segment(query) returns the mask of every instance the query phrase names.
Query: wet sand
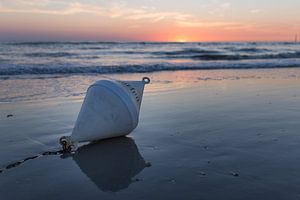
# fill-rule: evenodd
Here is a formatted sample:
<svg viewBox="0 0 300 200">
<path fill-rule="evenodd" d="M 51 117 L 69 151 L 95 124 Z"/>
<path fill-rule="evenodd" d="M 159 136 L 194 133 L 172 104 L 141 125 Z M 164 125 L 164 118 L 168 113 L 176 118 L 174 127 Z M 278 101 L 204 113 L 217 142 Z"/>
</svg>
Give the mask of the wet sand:
<svg viewBox="0 0 300 200">
<path fill-rule="evenodd" d="M 27 101 L 20 101 L 0 104 L 0 169 L 4 169 L 0 176 L 0 200 L 24 199 L 156 199 L 300 199 L 300 147 L 300 122 L 300 69 L 273 69 L 265 70 L 190 71 L 153 73 L 148 75 L 152 78 L 152 84 L 146 87 L 141 112 L 139 126 L 129 136 L 83 145 L 73 155 L 59 154 L 49 155 L 45 152 L 59 150 L 58 137 L 70 135 L 84 96 Z M 145 74 L 123 75 L 114 76 L 121 79 L 139 79 Z M 39 157 L 27 160 L 14 167 L 8 165 L 36 155 Z M 91 77 L 90 82 L 100 77 Z"/>
</svg>

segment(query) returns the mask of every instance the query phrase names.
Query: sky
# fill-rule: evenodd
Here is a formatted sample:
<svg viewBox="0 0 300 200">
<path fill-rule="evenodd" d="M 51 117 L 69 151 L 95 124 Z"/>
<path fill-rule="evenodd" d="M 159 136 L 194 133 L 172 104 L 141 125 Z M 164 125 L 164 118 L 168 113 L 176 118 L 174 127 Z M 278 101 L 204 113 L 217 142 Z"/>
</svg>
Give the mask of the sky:
<svg viewBox="0 0 300 200">
<path fill-rule="evenodd" d="M 176 0 L 129 0 L 125 1 L 113 0 L 0 0 L 0 41 L 63 41 L 67 40 L 78 41 L 155 41 L 167 42 L 172 41 L 178 42 L 213 41 L 293 41 L 296 34 L 300 34 L 300 0 Z"/>
</svg>

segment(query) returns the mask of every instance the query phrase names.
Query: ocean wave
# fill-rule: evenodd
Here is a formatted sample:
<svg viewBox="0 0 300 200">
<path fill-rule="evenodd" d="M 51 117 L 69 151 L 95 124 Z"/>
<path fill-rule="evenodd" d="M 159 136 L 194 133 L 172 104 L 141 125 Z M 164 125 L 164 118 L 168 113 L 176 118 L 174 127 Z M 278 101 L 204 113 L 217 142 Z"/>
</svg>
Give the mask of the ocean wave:
<svg viewBox="0 0 300 200">
<path fill-rule="evenodd" d="M 14 43 L 0 44 L 0 75 L 2 75 L 51 74 L 65 75 L 72 74 L 95 74 L 151 72 L 160 71 L 215 69 L 234 69 L 263 68 L 300 67 L 300 45 L 296 44 L 272 43 L 184 43 L 134 42 L 71 42 L 36 42 Z"/>
<path fill-rule="evenodd" d="M 183 45 L 187 43 L 177 42 L 126 42 L 108 41 L 83 41 L 79 42 L 75 41 L 74 42 L 70 41 L 65 42 L 61 41 L 44 41 L 40 42 L 14 42 L 4 43 L 8 45 L 23 46 L 40 46 L 59 45 L 103 45 L 116 45 L 121 44 L 121 45 L 125 44 L 142 45 L 168 45 L 172 44 L 177 45 Z"/>
<path fill-rule="evenodd" d="M 270 49 L 262 48 L 248 47 L 250 48 L 239 48 L 233 47 L 231 48 L 227 48 L 227 49 L 232 51 L 235 52 L 239 52 L 254 53 L 264 52 L 268 52 L 272 51 Z M 226 49 L 225 47 L 224 49 Z"/>
<path fill-rule="evenodd" d="M 287 59 L 300 58 L 300 51 L 281 53 L 262 53 L 258 51 L 264 51 L 253 48 L 244 48 L 246 49 L 234 50 L 242 53 L 235 52 L 237 53 L 229 52 L 222 52 L 217 50 L 197 49 L 189 49 L 174 51 L 164 51 L 130 50 L 114 50 L 107 51 L 97 52 L 98 54 L 111 55 L 117 54 L 124 55 L 143 55 L 154 58 L 169 59 L 184 59 L 182 58 L 188 59 L 209 61 L 218 60 L 218 61 L 222 60 L 226 61 L 227 60 L 244 60 L 267 59 Z M 26 57 L 44 58 L 46 57 L 51 58 L 51 57 L 55 58 L 62 57 L 81 57 L 81 53 L 59 52 L 35 52 L 33 53 L 24 53 L 23 55 Z M 94 49 L 95 50 L 100 49 L 102 50 L 106 48 L 97 48 Z M 92 48 L 89 50 L 94 50 Z"/>
<path fill-rule="evenodd" d="M 66 42 L 52 41 L 46 42 L 46 41 L 44 42 L 22 42 L 6 43 L 7 45 L 24 46 L 42 46 L 59 45 L 91 45 L 108 44 L 119 44 L 119 42 L 75 42 Z"/>
<path fill-rule="evenodd" d="M 111 48 L 105 47 L 83 47 L 79 49 L 84 50 L 104 50 L 109 49 Z"/>
<path fill-rule="evenodd" d="M 189 56 L 187 55 L 193 54 L 191 55 L 196 54 L 213 54 L 220 53 L 220 51 L 214 50 L 199 49 L 195 49 L 191 48 L 190 49 L 186 49 L 177 51 L 164 51 L 152 52 L 153 55 L 164 55 L 169 56 L 184 55 Z"/>
<path fill-rule="evenodd" d="M 269 59 L 291 59 L 300 58 L 300 50 L 299 52 L 281 53 L 277 53 L 269 54 L 271 53 L 265 54 L 253 54 L 255 55 L 247 54 L 241 54 L 235 53 L 237 54 L 221 53 L 210 53 L 212 52 L 207 53 L 203 52 L 204 53 L 194 54 L 186 54 L 186 52 L 171 52 L 167 54 L 166 52 L 165 56 L 160 57 L 162 58 L 168 58 L 173 59 L 188 58 L 198 60 L 210 61 L 217 60 L 221 61 L 222 59 L 223 61 L 230 60 L 248 60 Z"/>
<path fill-rule="evenodd" d="M 69 57 L 78 55 L 79 54 L 64 52 L 46 52 L 48 53 L 40 52 L 37 52 L 33 53 L 25 53 L 24 56 L 29 57 L 51 57 L 55 58 L 62 57 Z"/>
<path fill-rule="evenodd" d="M 254 46 L 261 45 L 276 46 L 281 45 L 279 46 L 286 45 L 295 45 L 295 42 L 152 42 L 132 41 L 31 41 L 27 42 L 6 42 L 1 44 L 20 46 L 35 46 L 56 45 L 94 45 L 105 44 L 112 45 L 119 44 L 123 45 L 123 44 L 144 45 L 178 45 L 183 46 L 187 44 L 192 44 L 200 46 L 226 46 L 230 45 L 235 46 L 245 46 L 249 45 Z"/>
<path fill-rule="evenodd" d="M 272 62 L 263 61 L 251 62 L 217 62 L 195 63 L 183 63 L 179 64 L 171 63 L 160 63 L 137 65 L 133 65 L 99 66 L 55 66 L 30 66 L 2 67 L 0 69 L 0 76 L 17 75 L 61 75 L 84 74 L 107 74 L 130 73 L 145 73 L 161 71 L 169 71 L 192 70 L 207 70 L 230 69 L 249 69 L 272 68 L 296 68 L 300 67 L 300 60 L 297 59 L 292 61 L 290 60 L 286 62 L 282 61 Z"/>
</svg>

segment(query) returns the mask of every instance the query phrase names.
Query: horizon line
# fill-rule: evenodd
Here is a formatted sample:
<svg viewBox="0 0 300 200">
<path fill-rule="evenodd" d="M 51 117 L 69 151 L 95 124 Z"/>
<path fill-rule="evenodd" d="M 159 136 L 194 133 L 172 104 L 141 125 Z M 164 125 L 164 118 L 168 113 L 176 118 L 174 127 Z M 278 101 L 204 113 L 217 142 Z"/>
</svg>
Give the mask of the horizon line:
<svg viewBox="0 0 300 200">
<path fill-rule="evenodd" d="M 85 43 L 83 42 L 92 43 L 284 43 L 286 42 L 291 43 L 295 43 L 295 40 L 241 40 L 237 41 L 223 40 L 218 40 L 198 41 L 183 41 L 185 42 L 177 41 L 164 41 L 138 40 L 88 40 L 73 40 L 75 39 L 69 40 L 64 40 L 66 39 L 60 40 L 50 40 L 52 39 L 46 40 L 9 40 L 5 41 L 0 39 L 0 43 L 62 43 L 66 42 L 75 43 Z"/>
</svg>

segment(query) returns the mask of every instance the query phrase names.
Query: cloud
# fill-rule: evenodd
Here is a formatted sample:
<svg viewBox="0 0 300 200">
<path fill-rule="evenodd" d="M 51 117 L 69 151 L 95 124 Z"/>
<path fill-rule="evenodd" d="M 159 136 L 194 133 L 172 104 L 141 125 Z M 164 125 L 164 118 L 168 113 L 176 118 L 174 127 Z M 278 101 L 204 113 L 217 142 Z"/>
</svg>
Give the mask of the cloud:
<svg viewBox="0 0 300 200">
<path fill-rule="evenodd" d="M 249 13 L 258 14 L 256 13 L 261 13 L 263 11 L 260 9 L 254 9 L 249 11 L 251 12 Z"/>
<path fill-rule="evenodd" d="M 238 23 L 226 22 L 221 22 L 223 21 L 217 22 L 211 22 L 195 21 L 179 21 L 178 24 L 179 26 L 186 27 L 215 27 L 236 26 L 237 24 Z"/>
<path fill-rule="evenodd" d="M 231 9 L 231 3 L 226 1 L 225 3 L 223 0 L 207 0 L 205 3 L 201 4 L 200 8 L 203 10 L 206 10 L 209 15 L 217 16 L 222 17 L 226 14 L 225 13 Z"/>
<path fill-rule="evenodd" d="M 195 28 L 206 27 L 238 27 L 241 25 L 233 22 L 213 21 L 203 21 L 197 18 L 196 16 L 182 12 L 171 12 L 161 11 L 154 7 L 149 7 L 145 6 L 133 8 L 134 7 L 129 7 L 124 3 L 111 3 L 104 6 L 89 4 L 84 4 L 77 1 L 69 0 L 62 1 L 56 0 L 13 0 L 15 1 L 7 0 L 0 0 L 0 12 L 5 13 L 28 13 L 37 14 L 60 15 L 73 15 L 83 13 L 112 18 L 120 18 L 124 20 L 146 20 L 151 23 L 155 23 L 161 21 L 168 20 L 180 27 L 191 27 Z M 213 0 L 213 4 L 202 5 L 207 7 L 210 13 L 217 13 L 219 14 L 231 7 L 230 3 L 221 3 L 217 0 Z"/>
<path fill-rule="evenodd" d="M 0 12 L 5 13 L 26 13 L 39 14 L 62 15 L 70 15 L 80 13 L 87 13 L 101 15 L 106 15 L 106 9 L 102 8 L 98 6 L 89 5 L 85 5 L 77 2 L 65 2 L 61 1 L 39 0 L 33 0 L 29 1 L 21 0 L 15 0 L 8 3 L 8 1 L 4 0 L 2 0 L 2 6 L 0 3 Z M 57 8 L 58 6 L 59 4 L 59 8 Z"/>
<path fill-rule="evenodd" d="M 86 4 L 84 4 L 77 2 L 72 3 L 64 4 L 63 9 L 52 9 L 46 6 L 51 1 L 47 0 L 43 0 L 37 4 L 33 3 L 24 2 L 24 0 L 16 0 L 13 5 L 24 5 L 15 7 L 13 6 L 9 6 L 5 7 L 0 5 L 0 12 L 13 13 L 26 13 L 39 14 L 62 15 L 72 15 L 82 13 L 96 15 L 113 18 L 121 18 L 129 20 L 149 20 L 152 22 L 156 22 L 168 19 L 182 20 L 187 19 L 191 15 L 178 12 L 169 12 L 159 11 L 155 8 L 147 7 L 134 8 L 128 7 L 124 4 L 119 4 L 113 3 L 108 6 L 104 7 Z"/>
</svg>

